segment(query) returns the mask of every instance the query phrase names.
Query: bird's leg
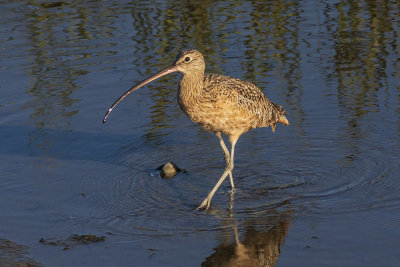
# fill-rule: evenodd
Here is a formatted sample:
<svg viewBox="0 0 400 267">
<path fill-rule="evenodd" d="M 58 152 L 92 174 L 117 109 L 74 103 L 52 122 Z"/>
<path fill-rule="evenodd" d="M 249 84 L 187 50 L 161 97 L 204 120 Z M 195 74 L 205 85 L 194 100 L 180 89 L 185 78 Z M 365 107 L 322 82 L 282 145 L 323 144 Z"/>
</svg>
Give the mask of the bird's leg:
<svg viewBox="0 0 400 267">
<path fill-rule="evenodd" d="M 223 150 L 225 160 L 226 164 L 228 163 L 230 159 L 230 155 L 228 150 L 225 144 L 220 132 L 217 132 L 216 134 L 219 140 L 221 147 Z"/>
<path fill-rule="evenodd" d="M 228 150 L 225 144 L 220 132 L 217 132 L 216 134 L 219 140 L 223 151 L 226 164 L 227 166 L 229 163 L 230 159 L 230 155 Z M 232 172 L 229 172 L 230 181 L 231 185 L 231 188 L 234 189 L 234 183 L 233 179 Z"/>
<path fill-rule="evenodd" d="M 198 209 L 202 209 L 203 208 L 208 209 L 211 203 L 211 200 L 213 196 L 219 187 L 225 179 L 229 173 L 231 173 L 234 167 L 234 151 L 235 145 L 237 140 L 231 140 L 232 146 L 231 145 L 231 150 L 230 159 L 225 168 L 224 172 L 214 187 L 211 191 L 198 208 Z"/>
</svg>

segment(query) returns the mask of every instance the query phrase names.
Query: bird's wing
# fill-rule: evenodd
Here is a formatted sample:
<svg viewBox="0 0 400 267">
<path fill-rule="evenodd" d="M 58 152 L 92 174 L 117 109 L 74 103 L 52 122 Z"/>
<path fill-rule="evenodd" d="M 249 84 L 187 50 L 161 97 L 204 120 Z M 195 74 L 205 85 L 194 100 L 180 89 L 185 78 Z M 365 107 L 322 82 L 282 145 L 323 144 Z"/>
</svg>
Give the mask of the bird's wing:
<svg viewBox="0 0 400 267">
<path fill-rule="evenodd" d="M 239 109 L 244 111 L 254 118 L 253 127 L 271 126 L 274 131 L 275 127 L 275 122 L 283 122 L 287 119 L 283 116 L 286 112 L 283 107 L 270 101 L 258 87 L 251 82 L 226 76 L 214 74 L 207 74 L 205 77 L 204 90 L 208 91 L 208 95 L 212 98 L 216 99 L 220 98 L 224 101 L 229 101 Z"/>
<path fill-rule="evenodd" d="M 256 106 L 264 103 L 269 100 L 257 86 L 250 82 L 239 79 L 221 75 L 215 74 L 207 74 L 205 77 L 205 81 L 204 88 L 209 94 L 216 98 L 216 97 L 223 96 L 227 100 L 233 101 L 240 105 L 254 105 Z"/>
</svg>

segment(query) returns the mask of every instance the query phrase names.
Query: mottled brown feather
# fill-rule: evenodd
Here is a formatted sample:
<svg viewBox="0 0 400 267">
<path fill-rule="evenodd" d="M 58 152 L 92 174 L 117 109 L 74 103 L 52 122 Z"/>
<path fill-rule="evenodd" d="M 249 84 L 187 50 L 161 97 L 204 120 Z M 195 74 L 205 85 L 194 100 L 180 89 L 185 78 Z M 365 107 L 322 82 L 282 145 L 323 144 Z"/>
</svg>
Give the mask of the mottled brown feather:
<svg viewBox="0 0 400 267">
<path fill-rule="evenodd" d="M 178 102 L 183 111 L 188 115 L 190 119 L 201 125 L 207 130 L 214 133 L 221 132 L 233 138 L 237 138 L 242 134 L 253 128 L 270 126 L 274 132 L 277 123 L 290 124 L 284 115 L 286 112 L 282 106 L 276 104 L 270 101 L 257 86 L 250 82 L 239 79 L 217 74 L 204 74 L 205 64 L 204 59 L 200 52 L 193 50 L 184 50 L 178 55 L 175 63 L 183 74 L 178 92 Z"/>
</svg>

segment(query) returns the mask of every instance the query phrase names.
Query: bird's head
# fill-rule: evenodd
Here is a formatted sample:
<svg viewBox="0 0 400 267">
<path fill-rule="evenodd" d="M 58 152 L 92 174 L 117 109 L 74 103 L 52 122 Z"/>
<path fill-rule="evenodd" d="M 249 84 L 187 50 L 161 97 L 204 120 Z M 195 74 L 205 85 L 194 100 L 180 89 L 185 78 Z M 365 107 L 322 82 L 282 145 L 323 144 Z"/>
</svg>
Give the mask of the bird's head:
<svg viewBox="0 0 400 267">
<path fill-rule="evenodd" d="M 169 67 L 157 73 L 141 82 L 133 87 L 127 91 L 113 103 L 107 112 L 103 119 L 103 123 L 105 123 L 112 110 L 126 97 L 131 93 L 135 91 L 141 87 L 159 78 L 164 76 L 175 72 L 179 72 L 185 75 L 189 74 L 198 75 L 204 75 L 205 65 L 204 59 L 202 55 L 199 51 L 195 50 L 187 49 L 189 50 L 183 50 L 178 54 L 175 62 Z"/>
<path fill-rule="evenodd" d="M 190 49 L 186 49 L 188 50 L 183 50 L 177 55 L 176 60 L 173 65 L 174 66 L 176 67 L 177 71 L 178 71 L 184 74 L 194 73 L 199 73 L 203 74 L 205 69 L 205 63 L 203 55 L 198 51 L 196 50 Z"/>
</svg>

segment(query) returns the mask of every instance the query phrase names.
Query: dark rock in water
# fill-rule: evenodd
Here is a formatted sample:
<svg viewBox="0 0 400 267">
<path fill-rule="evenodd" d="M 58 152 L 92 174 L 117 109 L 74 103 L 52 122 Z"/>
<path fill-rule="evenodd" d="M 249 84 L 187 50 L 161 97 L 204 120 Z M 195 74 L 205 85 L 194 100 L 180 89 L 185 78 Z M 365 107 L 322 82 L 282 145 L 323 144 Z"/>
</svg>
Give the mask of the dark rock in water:
<svg viewBox="0 0 400 267">
<path fill-rule="evenodd" d="M 44 265 L 27 256 L 30 248 L 24 245 L 5 239 L 0 238 L 0 266 L 10 266 L 33 267 L 40 267 Z"/>
<path fill-rule="evenodd" d="M 72 247 L 82 244 L 87 244 L 105 241 L 105 236 L 99 236 L 88 234 L 82 235 L 74 234 L 69 237 L 70 238 L 64 239 L 60 239 L 60 240 L 53 238 L 46 238 L 48 239 L 41 238 L 38 242 L 45 245 L 60 246 L 64 246 L 63 250 L 67 250 L 71 248 Z"/>
<path fill-rule="evenodd" d="M 105 236 L 98 236 L 89 234 L 83 235 L 74 234 L 69 237 L 69 241 L 70 240 L 77 243 L 87 244 L 91 243 L 100 242 L 105 240 Z"/>
<path fill-rule="evenodd" d="M 182 172 L 182 171 L 175 163 L 171 162 L 167 162 L 167 163 L 158 167 L 157 170 L 159 170 L 162 178 L 171 178 L 173 177 L 180 172 Z"/>
</svg>

